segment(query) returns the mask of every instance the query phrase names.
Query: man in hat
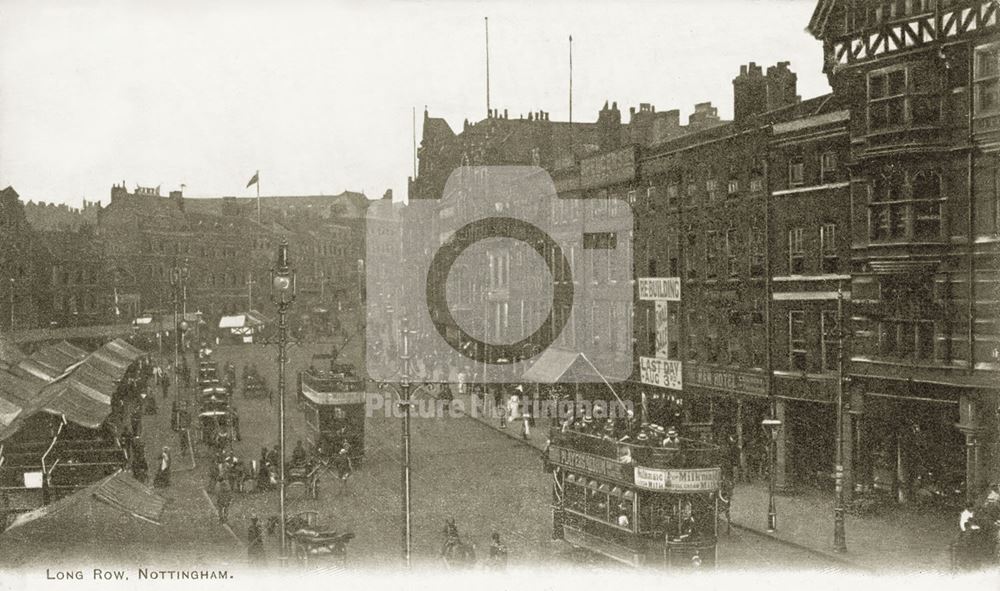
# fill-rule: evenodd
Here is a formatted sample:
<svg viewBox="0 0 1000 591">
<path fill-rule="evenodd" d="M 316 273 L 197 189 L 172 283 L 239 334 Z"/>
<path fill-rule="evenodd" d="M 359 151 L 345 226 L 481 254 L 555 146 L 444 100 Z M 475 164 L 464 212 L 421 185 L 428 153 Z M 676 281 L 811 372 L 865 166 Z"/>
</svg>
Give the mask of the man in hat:
<svg viewBox="0 0 1000 591">
<path fill-rule="evenodd" d="M 678 449 L 680 446 L 679 434 L 674 427 L 670 427 L 666 432 L 666 434 L 662 442 L 662 447 L 669 449 Z"/>
</svg>

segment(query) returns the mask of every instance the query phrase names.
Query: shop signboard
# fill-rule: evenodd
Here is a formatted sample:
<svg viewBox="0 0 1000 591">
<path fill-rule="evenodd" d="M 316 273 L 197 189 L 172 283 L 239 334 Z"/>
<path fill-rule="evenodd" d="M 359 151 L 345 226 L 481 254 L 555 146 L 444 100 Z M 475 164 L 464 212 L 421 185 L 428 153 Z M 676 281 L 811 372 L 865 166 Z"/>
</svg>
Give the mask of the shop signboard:
<svg viewBox="0 0 1000 591">
<path fill-rule="evenodd" d="M 691 363 L 687 363 L 684 372 L 684 381 L 690 386 L 695 386 L 738 394 L 758 396 L 767 396 L 767 390 L 766 374 L 760 372 L 756 372 Z"/>
</svg>

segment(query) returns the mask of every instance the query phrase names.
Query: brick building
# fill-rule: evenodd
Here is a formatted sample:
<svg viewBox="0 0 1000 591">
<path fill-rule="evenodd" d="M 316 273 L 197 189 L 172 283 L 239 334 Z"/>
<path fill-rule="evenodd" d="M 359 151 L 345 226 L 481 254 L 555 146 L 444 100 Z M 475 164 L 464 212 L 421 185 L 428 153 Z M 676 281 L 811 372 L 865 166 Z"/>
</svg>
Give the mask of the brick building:
<svg viewBox="0 0 1000 591">
<path fill-rule="evenodd" d="M 44 249 L 40 245 L 38 235 L 28 223 L 23 204 L 15 190 L 11 186 L 0 191 L 0 312 L 0 329 L 7 331 L 33 327 L 39 322 L 39 308 L 48 298 L 48 287 L 45 277 Z"/>
<path fill-rule="evenodd" d="M 835 92 L 850 111 L 851 276 L 853 333 L 850 365 L 856 475 L 910 500 L 920 480 L 940 478 L 942 487 L 963 486 L 970 500 L 977 498 L 984 486 L 1000 477 L 998 363 L 997 271 L 1000 199 L 1000 51 L 997 2 L 975 0 L 921 0 L 874 2 L 823 0 L 818 3 L 808 30 L 823 43 L 826 73 Z"/>
</svg>

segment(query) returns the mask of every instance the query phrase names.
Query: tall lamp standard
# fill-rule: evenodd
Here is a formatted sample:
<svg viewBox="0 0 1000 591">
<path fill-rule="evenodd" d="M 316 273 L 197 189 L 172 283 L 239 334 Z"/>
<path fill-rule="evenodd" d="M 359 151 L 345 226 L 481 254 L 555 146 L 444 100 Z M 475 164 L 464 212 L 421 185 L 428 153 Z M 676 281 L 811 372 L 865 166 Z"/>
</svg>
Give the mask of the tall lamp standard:
<svg viewBox="0 0 1000 591">
<path fill-rule="evenodd" d="M 834 511 L 834 551 L 839 552 L 846 552 L 847 548 L 846 544 L 844 494 L 844 452 L 843 448 L 844 408 L 844 389 L 848 380 L 845 376 L 845 352 L 844 348 L 846 333 L 844 323 L 844 301 L 843 284 L 841 280 L 838 284 L 837 303 L 838 360 L 838 381 L 836 393 L 836 440 L 835 491 L 836 497 Z"/>
<path fill-rule="evenodd" d="M 411 487 L 411 435 L 410 426 L 412 399 L 411 395 L 409 341 L 410 332 L 407 327 L 407 321 L 403 317 L 401 330 L 402 338 L 401 361 L 402 371 L 398 389 L 387 383 L 380 384 L 380 388 L 388 388 L 396 392 L 399 399 L 398 405 L 403 412 L 402 432 L 401 436 L 402 450 L 402 470 L 401 474 L 402 488 L 402 515 L 403 519 L 402 538 L 402 554 L 407 568 L 411 567 L 412 535 Z M 413 394 L 426 386 L 417 387 Z"/>
<path fill-rule="evenodd" d="M 187 259 L 182 266 L 176 266 L 171 269 L 170 282 L 173 294 L 174 338 L 174 379 L 178 393 L 179 391 L 180 366 L 179 363 L 179 352 L 181 341 L 181 332 L 186 326 L 186 321 L 179 320 L 179 312 L 178 308 L 181 297 L 181 293 L 189 276 L 189 272 L 187 264 Z"/>
<path fill-rule="evenodd" d="M 279 452 L 279 496 L 280 518 L 280 545 L 279 564 L 284 567 L 288 561 L 286 531 L 286 495 L 285 486 L 286 482 L 285 449 L 285 367 L 287 360 L 286 351 L 288 343 L 288 334 L 287 313 L 296 298 L 296 275 L 289 262 L 287 239 L 282 239 L 278 249 L 276 266 L 270 270 L 270 297 L 278 312 L 278 378 Z"/>
</svg>

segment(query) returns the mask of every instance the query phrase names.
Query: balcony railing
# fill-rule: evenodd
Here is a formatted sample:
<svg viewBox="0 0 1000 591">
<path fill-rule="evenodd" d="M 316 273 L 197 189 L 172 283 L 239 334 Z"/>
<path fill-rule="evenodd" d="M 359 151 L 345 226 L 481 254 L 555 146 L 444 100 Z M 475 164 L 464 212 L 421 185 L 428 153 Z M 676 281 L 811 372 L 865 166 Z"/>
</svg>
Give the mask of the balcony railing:
<svg viewBox="0 0 1000 591">
<path fill-rule="evenodd" d="M 721 449 L 715 445 L 692 439 L 679 438 L 676 447 L 644 444 L 631 437 L 627 441 L 616 440 L 608 436 L 599 436 L 570 430 L 562 431 L 559 427 L 553 426 L 550 432 L 551 445 L 602 457 L 620 462 L 625 458 L 631 458 L 631 463 L 649 468 L 678 469 L 713 468 L 721 465 Z"/>
</svg>

